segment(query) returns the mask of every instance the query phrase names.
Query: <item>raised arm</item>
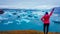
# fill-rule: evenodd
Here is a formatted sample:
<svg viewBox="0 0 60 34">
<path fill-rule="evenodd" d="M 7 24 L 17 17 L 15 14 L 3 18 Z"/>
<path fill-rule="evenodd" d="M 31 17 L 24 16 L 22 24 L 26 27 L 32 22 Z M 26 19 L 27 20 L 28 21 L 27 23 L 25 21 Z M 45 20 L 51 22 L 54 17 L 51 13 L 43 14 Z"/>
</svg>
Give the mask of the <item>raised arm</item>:
<svg viewBox="0 0 60 34">
<path fill-rule="evenodd" d="M 51 16 L 55 8 L 53 8 L 50 14 L 50 16 Z"/>
</svg>

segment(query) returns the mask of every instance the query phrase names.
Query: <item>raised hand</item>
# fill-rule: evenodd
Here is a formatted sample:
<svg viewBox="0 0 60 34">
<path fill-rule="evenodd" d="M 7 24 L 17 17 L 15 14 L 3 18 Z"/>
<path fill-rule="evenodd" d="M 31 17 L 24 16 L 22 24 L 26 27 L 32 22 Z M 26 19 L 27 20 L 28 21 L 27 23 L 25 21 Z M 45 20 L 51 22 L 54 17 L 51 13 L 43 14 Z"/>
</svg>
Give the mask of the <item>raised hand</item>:
<svg viewBox="0 0 60 34">
<path fill-rule="evenodd" d="M 52 10 L 53 12 L 55 8 L 53 8 Z"/>
</svg>

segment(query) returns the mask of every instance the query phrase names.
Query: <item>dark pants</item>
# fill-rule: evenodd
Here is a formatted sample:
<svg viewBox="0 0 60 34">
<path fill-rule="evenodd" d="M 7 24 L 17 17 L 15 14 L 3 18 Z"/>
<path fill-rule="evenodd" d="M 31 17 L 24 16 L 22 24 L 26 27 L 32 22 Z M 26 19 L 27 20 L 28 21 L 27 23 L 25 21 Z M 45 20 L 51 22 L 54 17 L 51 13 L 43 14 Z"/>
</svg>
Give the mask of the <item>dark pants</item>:
<svg viewBox="0 0 60 34">
<path fill-rule="evenodd" d="M 48 34 L 49 24 L 44 24 L 44 28 L 43 31 L 44 29 L 44 34 Z"/>
</svg>

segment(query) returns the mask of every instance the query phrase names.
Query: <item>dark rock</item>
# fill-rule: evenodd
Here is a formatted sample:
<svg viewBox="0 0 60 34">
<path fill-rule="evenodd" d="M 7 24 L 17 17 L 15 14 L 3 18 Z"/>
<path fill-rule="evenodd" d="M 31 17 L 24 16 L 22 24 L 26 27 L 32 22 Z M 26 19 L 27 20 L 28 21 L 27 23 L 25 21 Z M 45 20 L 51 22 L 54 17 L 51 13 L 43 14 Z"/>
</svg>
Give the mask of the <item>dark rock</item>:
<svg viewBox="0 0 60 34">
<path fill-rule="evenodd" d="M 4 12 L 4 11 L 0 9 L 0 14 L 3 14 Z"/>
</svg>

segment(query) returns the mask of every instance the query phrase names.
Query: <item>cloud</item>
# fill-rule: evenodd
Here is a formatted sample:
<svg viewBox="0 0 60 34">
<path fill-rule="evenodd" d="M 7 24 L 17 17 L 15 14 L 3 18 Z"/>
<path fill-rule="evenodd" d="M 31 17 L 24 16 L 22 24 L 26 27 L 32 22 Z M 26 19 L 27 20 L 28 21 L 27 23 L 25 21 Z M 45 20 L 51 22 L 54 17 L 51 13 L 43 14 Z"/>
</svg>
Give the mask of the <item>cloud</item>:
<svg viewBox="0 0 60 34">
<path fill-rule="evenodd" d="M 59 5 L 33 5 L 35 6 L 30 5 L 30 7 L 27 3 L 27 5 L 0 5 L 0 8 L 6 8 L 17 9 L 50 9 L 56 7 L 60 7 Z"/>
<path fill-rule="evenodd" d="M 60 0 L 56 1 L 58 0 L 1 0 L 0 3 L 0 8 L 15 8 L 13 9 L 18 8 L 32 9 L 49 9 L 55 7 L 59 7 L 60 5 Z"/>
<path fill-rule="evenodd" d="M 41 6 L 37 6 L 34 8 L 46 9 L 50 9 L 56 7 L 60 7 L 59 5 L 39 5 Z"/>
</svg>

